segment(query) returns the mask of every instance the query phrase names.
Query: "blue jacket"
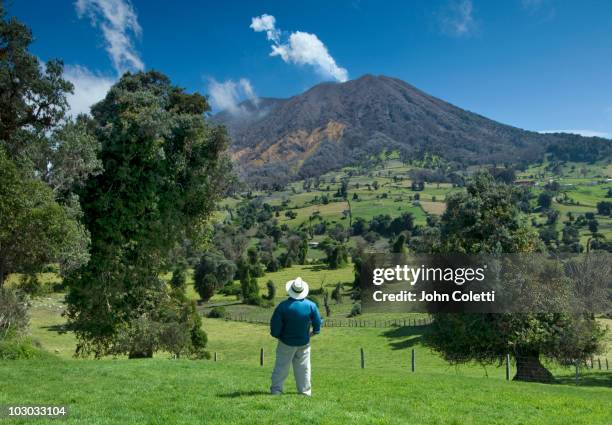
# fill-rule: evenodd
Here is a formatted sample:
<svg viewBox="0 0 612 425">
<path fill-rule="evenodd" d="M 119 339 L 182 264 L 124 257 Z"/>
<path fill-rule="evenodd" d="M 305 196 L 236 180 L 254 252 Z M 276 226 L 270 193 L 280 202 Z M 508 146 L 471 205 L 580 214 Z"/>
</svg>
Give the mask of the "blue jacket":
<svg viewBox="0 0 612 425">
<path fill-rule="evenodd" d="M 311 301 L 306 299 L 298 300 L 289 297 L 288 299 L 280 303 L 275 309 L 270 322 L 271 335 L 276 338 L 281 340 L 284 344 L 292 346 L 300 346 L 307 345 L 310 340 L 310 328 L 312 323 L 312 329 L 315 334 L 319 334 L 322 321 L 317 306 Z"/>
</svg>

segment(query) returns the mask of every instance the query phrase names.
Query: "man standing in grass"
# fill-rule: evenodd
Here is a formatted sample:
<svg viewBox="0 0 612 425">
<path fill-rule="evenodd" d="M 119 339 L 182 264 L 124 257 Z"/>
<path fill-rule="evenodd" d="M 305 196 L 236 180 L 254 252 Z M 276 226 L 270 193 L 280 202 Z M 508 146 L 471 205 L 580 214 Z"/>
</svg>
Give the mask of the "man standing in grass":
<svg viewBox="0 0 612 425">
<path fill-rule="evenodd" d="M 273 314 L 270 325 L 272 336 L 278 339 L 275 366 L 272 375 L 272 384 L 270 390 L 272 394 L 282 394 L 283 386 L 292 363 L 298 394 L 311 396 L 310 342 L 310 337 L 320 332 L 321 318 L 317 306 L 311 301 L 306 299 L 309 289 L 308 284 L 298 277 L 286 283 L 286 288 L 289 298 L 278 305 Z"/>
</svg>

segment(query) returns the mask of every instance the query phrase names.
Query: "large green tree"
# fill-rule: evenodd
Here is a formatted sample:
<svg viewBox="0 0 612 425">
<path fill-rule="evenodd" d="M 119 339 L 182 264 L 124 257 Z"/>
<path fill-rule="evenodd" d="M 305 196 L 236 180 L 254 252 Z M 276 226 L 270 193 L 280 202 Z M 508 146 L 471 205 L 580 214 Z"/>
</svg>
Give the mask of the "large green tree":
<svg viewBox="0 0 612 425">
<path fill-rule="evenodd" d="M 557 313 L 471 314 L 435 314 L 430 333 L 425 338 L 425 343 L 442 354 L 444 358 L 453 363 L 476 361 L 484 364 L 496 362 L 508 353 L 515 358 L 517 369 L 514 380 L 539 381 L 548 382 L 553 377 L 540 361 L 542 356 L 563 362 L 584 360 L 598 350 L 603 331 L 591 314 L 560 309 Z M 438 252 L 479 254 L 534 253 L 542 249 L 536 233 L 528 226 L 518 209 L 518 195 L 515 187 L 495 182 L 489 174 L 477 174 L 467 186 L 466 191 L 451 195 L 447 202 L 447 208 L 441 219 L 440 244 L 433 244 Z M 554 293 L 555 300 L 547 299 L 547 303 L 554 302 L 558 305 L 569 305 L 568 294 L 572 294 L 571 277 L 558 268 L 548 268 L 541 264 L 541 271 L 536 263 L 527 283 L 534 290 L 541 290 L 540 282 L 558 282 L 560 290 Z M 505 284 L 511 286 L 522 282 L 508 280 Z M 584 275 L 588 274 L 583 270 L 573 276 Z M 602 269 L 591 264 L 590 270 Z M 602 279 L 593 275 L 593 279 Z"/>
<path fill-rule="evenodd" d="M 50 262 L 59 262 L 65 272 L 88 261 L 88 232 L 77 220 L 81 214 L 78 199 L 71 191 L 90 174 L 99 171 L 99 163 L 96 158 L 97 143 L 86 134 L 86 117 L 73 121 L 66 118 L 66 95 L 72 91 L 72 84 L 63 78 L 63 65 L 61 61 L 51 60 L 44 64 L 28 50 L 33 39 L 31 31 L 15 18 L 7 18 L 2 2 L 0 4 L 0 251 L 0 286 L 8 273 L 18 272 L 27 274 L 31 280 L 42 266 Z"/>
<path fill-rule="evenodd" d="M 236 265 L 232 261 L 225 259 L 222 255 L 215 252 L 210 251 L 203 254 L 194 274 L 194 288 L 198 293 L 202 301 L 206 302 L 214 295 L 215 291 L 221 289 L 223 286 L 232 281 L 236 272 Z"/>
<path fill-rule="evenodd" d="M 151 71 L 145 73 L 125 74 L 110 90 L 104 100 L 92 107 L 93 131 L 101 146 L 100 156 L 104 169 L 103 173 L 90 178 L 81 192 L 85 222 L 91 234 L 91 261 L 68 279 L 68 317 L 78 337 L 78 353 L 100 355 L 116 351 L 117 333 L 140 317 L 149 316 L 157 309 L 156 301 L 166 289 L 159 278 L 173 247 L 185 237 L 200 244 L 207 233 L 208 220 L 224 190 L 225 180 L 230 171 L 230 164 L 225 154 L 229 140 L 224 129 L 209 123 L 204 115 L 210 109 L 205 98 L 198 94 L 187 94 L 180 88 L 173 86 L 167 77 L 158 72 Z"/>
</svg>

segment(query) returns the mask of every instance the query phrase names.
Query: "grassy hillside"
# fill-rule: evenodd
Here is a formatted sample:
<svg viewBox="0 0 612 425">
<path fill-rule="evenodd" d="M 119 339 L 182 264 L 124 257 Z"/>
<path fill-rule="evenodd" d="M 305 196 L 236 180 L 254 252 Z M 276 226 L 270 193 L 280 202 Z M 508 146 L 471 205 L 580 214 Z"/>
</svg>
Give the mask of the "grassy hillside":
<svg viewBox="0 0 612 425">
<path fill-rule="evenodd" d="M 313 339 L 313 397 L 309 399 L 295 395 L 292 376 L 287 383 L 288 396 L 274 397 L 267 394 L 272 364 L 274 343 L 265 326 L 206 319 L 204 323 L 210 339 L 210 350 L 218 352 L 219 361 L 168 360 L 163 355 L 151 360 L 68 360 L 0 362 L 0 375 L 4 377 L 0 404 L 67 404 L 71 410 L 67 423 L 84 424 L 180 424 L 203 423 L 250 424 L 302 424 L 407 424 L 609 424 L 612 418 L 609 402 L 611 395 L 612 373 L 590 372 L 580 388 L 572 385 L 572 370 L 556 369 L 555 374 L 566 384 L 554 385 L 528 384 L 505 381 L 503 368 L 483 368 L 474 366 L 450 367 L 418 344 L 419 336 L 400 328 L 392 330 L 343 328 L 325 329 L 323 334 Z M 412 346 L 417 351 L 417 370 L 413 374 L 409 368 L 409 350 Z M 366 369 L 359 369 L 359 347 L 365 347 Z M 259 366 L 259 348 L 264 347 L 267 356 L 264 367 Z M 20 422 L 4 420 L 7 425 Z"/>
<path fill-rule="evenodd" d="M 600 356 L 604 370 L 599 370 L 596 356 L 594 369 L 581 368 L 581 378 L 576 386 L 573 369 L 547 363 L 558 384 L 547 385 L 506 382 L 504 365 L 481 366 L 474 364 L 452 366 L 420 344 L 426 326 L 375 328 L 326 328 L 313 341 L 313 370 L 314 398 L 308 399 L 295 395 L 291 376 L 287 384 L 288 396 L 274 398 L 267 394 L 276 341 L 269 336 L 267 326 L 219 319 L 203 319 L 209 340 L 208 349 L 217 354 L 218 361 L 170 360 L 167 353 L 159 353 L 151 360 L 104 359 L 98 360 L 73 360 L 76 339 L 65 327 L 63 292 L 51 293 L 32 299 L 30 336 L 54 357 L 29 361 L 0 362 L 1 389 L 0 404 L 68 404 L 71 411 L 68 423 L 91 424 L 165 424 L 214 423 L 245 424 L 307 423 L 324 424 L 612 424 L 612 372 L 605 370 L 605 358 L 612 366 L 612 333 L 607 335 L 608 353 Z M 313 213 L 329 223 L 341 223 L 348 228 L 347 203 L 334 195 L 341 179 L 350 176 L 349 195 L 353 218 L 388 214 L 394 218 L 407 211 L 414 214 L 416 224 L 424 225 L 428 214 L 439 215 L 444 211 L 444 199 L 450 193 L 463 189 L 446 184 L 427 183 L 416 201 L 409 176 L 411 168 L 392 158 L 373 170 L 345 169 L 325 175 L 323 185 L 306 189 L 306 182 L 293 182 L 285 191 L 254 194 L 272 205 L 282 206 L 277 220 L 293 230 L 308 222 Z M 551 178 L 558 179 L 566 196 L 552 201 L 564 221 L 568 212 L 576 216 L 595 211 L 595 205 L 608 194 L 610 165 L 566 165 L 552 174 L 546 164 L 528 169 L 517 178 L 535 181 L 533 192 L 536 197 Z M 315 292 L 322 287 L 330 292 L 338 283 L 342 285 L 342 303 L 331 302 L 330 320 L 346 320 L 354 302 L 349 295 L 354 276 L 352 264 L 332 271 L 319 260 L 326 255 L 320 249 L 310 249 L 306 265 L 297 265 L 257 278 L 261 293 L 265 293 L 268 279 L 276 286 L 275 304 L 285 297 L 284 282 L 301 275 Z M 273 309 L 242 304 L 235 296 L 216 295 L 198 308 L 204 316 L 213 306 L 224 306 L 229 314 L 267 322 Z M 609 240 L 612 236 L 612 218 L 598 215 L 599 231 Z M 358 320 L 378 321 L 402 318 L 396 314 L 368 314 L 359 315 Z M 61 290 L 61 281 L 51 272 L 40 276 L 47 287 Z M 379 238 L 371 247 L 382 252 L 388 250 L 387 238 Z M 191 299 L 198 300 L 190 273 L 186 293 Z M 537 227 L 547 219 L 536 211 L 528 216 Z M 587 227 L 580 227 L 580 241 L 584 245 L 590 236 Z M 227 198 L 222 206 L 235 209 L 240 200 Z M 410 359 L 413 348 L 416 355 L 416 373 L 410 372 Z M 247 245 L 255 246 L 259 238 L 251 231 Z M 360 351 L 363 347 L 366 369 L 360 369 Z M 259 367 L 260 348 L 265 352 L 265 366 Z M 9 285 L 19 284 L 17 275 L 9 278 Z M 294 219 L 284 214 L 288 209 L 296 213 Z M 325 235 L 315 235 L 312 241 L 320 241 Z M 322 309 L 322 296 L 314 294 Z M 219 219 L 230 213 L 221 209 Z M 354 236 L 346 244 L 355 246 Z M 603 319 L 611 329 L 612 321 Z M 19 422 L 4 419 L 7 424 Z"/>
<path fill-rule="evenodd" d="M 370 221 L 375 215 L 384 214 L 396 217 L 406 212 L 413 213 L 416 225 L 424 225 L 428 214 L 441 215 L 445 208 L 444 201 L 449 194 L 463 189 L 453 186 L 449 183 L 425 183 L 424 190 L 415 192 L 411 188 L 411 172 L 423 165 L 418 163 L 407 165 L 399 161 L 394 154 L 370 168 L 346 167 L 339 171 L 330 172 L 321 176 L 319 186 L 307 186 L 305 181 L 293 182 L 283 191 L 253 193 L 272 206 L 282 206 L 283 211 L 290 210 L 296 213 L 296 218 L 290 218 L 281 213 L 278 222 L 296 228 L 305 225 L 313 214 L 332 224 L 339 223 L 348 228 L 349 222 L 346 213 L 349 209 L 348 203 L 335 195 L 342 179 L 349 179 L 349 197 L 353 219 L 360 217 Z M 610 199 L 606 197 L 608 190 L 612 188 L 612 182 L 608 181 L 612 177 L 611 164 L 604 162 L 593 164 L 574 162 L 554 164 L 545 161 L 540 165 L 533 165 L 516 175 L 517 180 L 533 182 L 533 191 L 532 207 L 536 207 L 536 200 L 546 184 L 552 181 L 558 182 L 561 186 L 559 199 L 553 203 L 553 208 L 560 212 L 559 228 L 570 212 L 576 217 L 589 212 L 596 212 L 596 203 Z M 608 240 L 612 240 L 612 217 L 597 215 L 600 233 Z M 582 228 L 580 242 L 585 245 L 589 235 L 588 229 Z M 535 212 L 531 216 L 538 222 L 542 222 L 542 216 Z M 236 205 L 236 199 L 228 199 L 223 205 Z M 483 167 L 471 167 L 467 173 L 473 172 Z M 321 201 L 326 197 L 328 204 Z M 358 199 L 351 199 L 355 194 Z M 420 200 L 414 199 L 417 194 Z"/>
</svg>

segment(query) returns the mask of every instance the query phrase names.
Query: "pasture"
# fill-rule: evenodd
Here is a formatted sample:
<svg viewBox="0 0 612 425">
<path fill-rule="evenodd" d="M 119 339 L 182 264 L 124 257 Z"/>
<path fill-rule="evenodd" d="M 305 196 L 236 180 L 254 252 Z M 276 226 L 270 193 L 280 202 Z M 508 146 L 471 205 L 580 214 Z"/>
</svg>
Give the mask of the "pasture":
<svg viewBox="0 0 612 425">
<path fill-rule="evenodd" d="M 313 339 L 313 398 L 306 398 L 296 395 L 292 376 L 287 380 L 286 395 L 274 397 L 267 394 L 273 359 L 274 341 L 268 334 L 266 326 L 205 318 L 204 325 L 210 340 L 209 349 L 218 353 L 218 361 L 171 360 L 163 354 L 148 360 L 103 359 L 99 360 L 77 360 L 68 358 L 71 340 L 38 321 L 33 332 L 37 338 L 48 333 L 41 341 L 44 347 L 65 346 L 64 356 L 43 360 L 0 362 L 0 373 L 3 377 L 0 404 L 65 404 L 69 406 L 68 424 L 250 424 L 254 423 L 269 424 L 407 424 L 609 424 L 612 419 L 610 405 L 612 373 L 587 371 L 580 386 L 574 386 L 570 369 L 554 369 L 560 384 L 551 385 L 505 382 L 503 368 L 468 366 L 452 367 L 419 345 L 420 329 L 397 328 L 393 329 L 325 328 L 322 334 Z M 409 352 L 414 347 L 417 354 L 417 368 L 414 373 L 409 370 Z M 364 347 L 366 356 L 365 370 L 359 367 L 359 347 Z M 4 419 L 2 423 L 50 423 L 54 421 L 10 420 Z M 264 348 L 266 359 L 263 367 L 259 365 L 259 348 Z M 47 311 L 38 316 L 49 319 L 57 313 Z"/>
<path fill-rule="evenodd" d="M 193 423 L 260 424 L 409 424 L 612 424 L 612 372 L 605 370 L 605 359 L 612 365 L 612 335 L 607 334 L 608 353 L 600 356 L 604 368 L 581 368 L 579 382 L 574 379 L 575 369 L 547 363 L 557 382 L 552 385 L 506 382 L 503 362 L 485 367 L 475 364 L 452 366 L 420 343 L 427 326 L 355 327 L 325 327 L 313 340 L 313 398 L 296 396 L 290 376 L 284 397 L 267 395 L 275 345 L 266 325 L 205 318 L 203 326 L 208 335 L 208 349 L 219 361 L 173 359 L 165 352 L 147 360 L 128 360 L 124 358 L 93 360 L 73 359 L 76 337 L 65 327 L 63 292 L 53 292 L 32 299 L 30 337 L 52 355 L 28 361 L 0 361 L 2 384 L 0 404 L 45 405 L 67 404 L 70 412 L 66 424 L 189 424 Z M 297 213 L 293 219 L 280 212 L 279 222 L 294 229 L 307 223 L 314 213 L 330 223 L 341 223 L 348 228 L 348 203 L 335 195 L 341 178 L 350 176 L 349 190 L 352 216 L 369 220 L 380 213 L 395 217 L 411 211 L 417 225 L 425 225 L 427 216 L 443 214 L 447 194 L 463 189 L 446 184 L 425 184 L 424 191 L 412 192 L 408 174 L 411 168 L 391 159 L 367 174 L 351 167 L 326 175 L 320 187 L 306 190 L 303 182 L 295 182 L 285 191 L 254 194 L 269 203 Z M 276 289 L 275 304 L 284 298 L 284 283 L 298 275 L 310 283 L 314 298 L 324 313 L 322 289 L 331 292 L 339 283 L 342 289 L 340 301 L 330 300 L 331 312 L 327 320 L 346 320 L 354 302 L 349 294 L 354 277 L 353 264 L 332 271 L 319 261 L 326 255 L 320 250 L 310 248 L 306 265 L 297 265 L 257 278 L 260 294 L 266 294 L 266 282 L 271 279 Z M 573 203 L 552 203 L 564 218 L 570 211 L 574 216 L 594 211 L 597 201 L 604 197 L 610 184 L 590 182 L 609 173 L 609 165 L 585 169 L 569 165 L 562 169 L 566 194 Z M 242 304 L 235 296 L 217 295 L 197 308 L 204 317 L 215 306 L 223 306 L 230 318 L 242 317 L 252 321 L 268 322 L 273 309 Z M 543 166 L 530 168 L 518 178 L 532 178 L 538 182 L 534 194 L 553 175 Z M 395 313 L 358 315 L 358 321 L 383 321 L 406 318 Z M 612 219 L 598 215 L 600 230 L 608 239 L 612 233 Z M 220 220 L 227 216 L 226 207 L 236 208 L 238 199 L 224 199 L 217 216 Z M 40 279 L 49 287 L 62 283 L 53 273 L 45 273 Z M 187 278 L 187 297 L 198 301 L 191 272 Z M 2 423 L 52 423 L 44 421 L 2 419 Z M 373 246 L 385 252 L 389 245 L 383 237 Z M 582 244 L 591 236 L 586 228 L 579 230 Z M 540 224 L 546 219 L 535 211 L 530 217 Z M 410 366 L 412 349 L 416 357 L 416 372 Z M 360 349 L 364 349 L 365 369 L 360 366 Z M 266 356 L 262 367 L 258 362 L 261 348 Z M 258 239 L 251 234 L 249 245 L 254 247 Z M 408 319 L 422 319 L 426 316 L 414 314 Z M 329 201 L 323 205 L 320 201 L 324 195 Z M 17 284 L 15 275 L 8 284 Z M 610 328 L 612 321 L 603 319 Z M 161 277 L 168 281 L 170 273 Z M 420 201 L 413 201 L 418 192 Z"/>
</svg>

